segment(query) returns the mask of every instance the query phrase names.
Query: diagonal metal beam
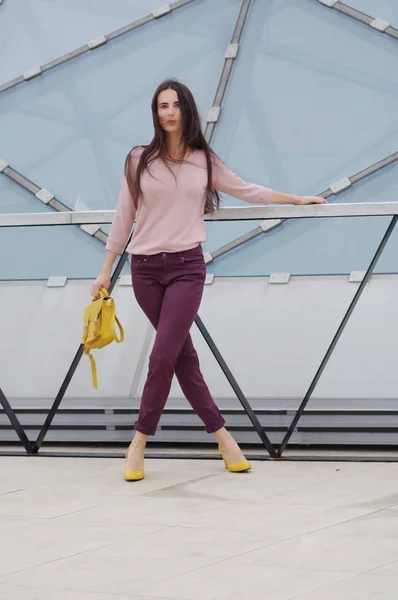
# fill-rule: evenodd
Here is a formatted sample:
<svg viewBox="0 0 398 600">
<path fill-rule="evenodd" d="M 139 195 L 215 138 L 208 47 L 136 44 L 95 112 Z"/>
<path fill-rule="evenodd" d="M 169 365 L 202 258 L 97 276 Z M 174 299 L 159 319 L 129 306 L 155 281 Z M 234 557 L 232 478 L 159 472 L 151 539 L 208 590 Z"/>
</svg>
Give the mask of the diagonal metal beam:
<svg viewBox="0 0 398 600">
<path fill-rule="evenodd" d="M 14 411 L 8 401 L 4 393 L 0 387 L 0 402 L 12 425 L 15 431 L 23 445 L 25 449 L 28 454 L 33 454 L 33 448 L 31 443 L 27 437 L 25 432 Z"/>
<path fill-rule="evenodd" d="M 8 165 L 0 171 L 3 173 L 16 183 L 34 195 L 39 200 L 50 206 L 58 212 L 70 212 L 71 208 L 66 205 L 55 197 L 52 193 L 45 189 L 41 188 L 35 183 Z M 99 228 L 92 224 L 90 225 L 81 225 L 80 227 L 85 233 L 91 237 L 94 237 L 106 245 L 108 235 Z"/>
<path fill-rule="evenodd" d="M 51 425 L 59 406 L 61 403 L 82 357 L 83 353 L 83 344 L 80 344 L 71 364 L 51 407 L 35 443 L 33 444 L 32 453 L 37 454 Z M 111 282 L 108 291 L 111 294 L 127 259 L 126 249 L 131 239 L 131 233 L 126 244 L 124 251 L 120 257 L 116 267 L 111 278 Z"/>
<path fill-rule="evenodd" d="M 104 36 L 101 40 L 98 38 L 98 45 L 94 45 L 90 42 L 73 51 L 55 59 L 41 66 L 29 71 L 14 79 L 0 86 L 0 93 L 17 86 L 29 79 L 41 74 L 51 69 L 77 57 L 87 52 L 95 51 L 95 49 L 123 35 L 141 27 L 182 7 L 197 0 L 179 0 L 169 5 L 170 10 L 165 10 L 158 13 L 155 11 L 140 19 Z"/>
<path fill-rule="evenodd" d="M 245 411 L 268 453 L 272 458 L 276 458 L 277 454 L 271 442 L 265 432 L 263 427 L 257 417 L 246 397 L 237 382 L 208 331 L 198 314 L 195 320 L 195 322 L 199 330 L 228 381 Z"/>
<path fill-rule="evenodd" d="M 222 104 L 229 81 L 232 69 L 239 49 L 239 45 L 242 35 L 252 0 L 243 0 L 230 44 L 231 50 L 235 50 L 230 55 L 226 51 L 225 61 L 218 85 L 213 103 L 213 108 L 221 110 Z M 210 144 L 218 118 L 217 120 L 212 122 L 208 122 L 205 131 L 205 138 Z"/>
<path fill-rule="evenodd" d="M 395 39 L 398 39 L 398 29 L 394 27 L 386 21 L 378 17 L 370 16 L 344 3 L 337 0 L 315 0 L 319 3 L 331 9 L 334 9 L 339 12 L 362 23 L 371 27 L 376 31 L 387 35 Z"/>
</svg>

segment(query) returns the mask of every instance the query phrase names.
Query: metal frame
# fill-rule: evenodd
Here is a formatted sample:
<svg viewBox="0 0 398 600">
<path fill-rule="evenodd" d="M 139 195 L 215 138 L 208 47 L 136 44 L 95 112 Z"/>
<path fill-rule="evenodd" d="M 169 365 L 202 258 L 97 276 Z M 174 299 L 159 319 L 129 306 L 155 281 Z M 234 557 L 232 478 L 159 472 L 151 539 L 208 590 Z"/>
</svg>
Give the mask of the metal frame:
<svg viewBox="0 0 398 600">
<path fill-rule="evenodd" d="M 389 203 L 373 203 L 329 205 L 250 207 L 246 208 L 234 207 L 220 209 L 211 215 L 207 215 L 205 219 L 224 221 L 245 219 L 249 220 L 282 218 L 286 219 L 305 218 L 327 218 L 365 216 L 383 216 L 390 215 L 392 219 L 358 289 L 327 350 L 306 394 L 297 411 L 280 446 L 277 450 L 272 445 L 264 430 L 201 319 L 197 315 L 195 322 L 257 432 L 270 457 L 275 459 L 281 457 L 332 354 L 365 288 L 398 220 L 398 201 Z M 81 213 L 71 211 L 60 213 L 0 214 L 0 227 L 34 226 L 87 224 L 100 222 L 111 223 L 115 211 L 92 211 Z M 80 345 L 35 443 L 30 442 L 3 392 L 0 391 L 0 403 L 3 407 L 28 454 L 37 454 L 40 449 L 83 353 Z M 125 251 L 120 258 L 112 277 L 110 291 L 112 291 L 127 258 Z"/>
</svg>

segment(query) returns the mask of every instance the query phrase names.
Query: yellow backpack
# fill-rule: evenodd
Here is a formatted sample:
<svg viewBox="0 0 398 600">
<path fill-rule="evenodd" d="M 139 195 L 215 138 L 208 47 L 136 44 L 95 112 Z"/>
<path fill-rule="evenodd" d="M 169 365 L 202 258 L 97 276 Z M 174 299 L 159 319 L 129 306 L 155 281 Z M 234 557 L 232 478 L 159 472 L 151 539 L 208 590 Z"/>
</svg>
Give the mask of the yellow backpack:
<svg viewBox="0 0 398 600">
<path fill-rule="evenodd" d="M 122 326 L 116 315 L 115 302 L 109 295 L 105 288 L 100 288 L 99 293 L 100 297 L 94 300 L 84 309 L 83 318 L 84 325 L 81 342 L 84 344 L 83 352 L 90 358 L 93 387 L 97 389 L 98 387 L 96 366 L 94 358 L 90 352 L 93 349 L 99 349 L 115 341 L 119 343 L 124 341 L 124 331 Z M 116 335 L 115 324 L 117 324 L 120 332 L 120 338 Z"/>
</svg>

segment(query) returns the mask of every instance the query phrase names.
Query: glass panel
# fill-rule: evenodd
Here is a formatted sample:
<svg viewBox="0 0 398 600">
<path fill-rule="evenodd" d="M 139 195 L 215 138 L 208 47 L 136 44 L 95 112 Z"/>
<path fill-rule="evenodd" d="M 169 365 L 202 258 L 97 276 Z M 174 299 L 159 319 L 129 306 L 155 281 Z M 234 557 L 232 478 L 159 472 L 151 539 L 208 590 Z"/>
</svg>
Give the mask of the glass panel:
<svg viewBox="0 0 398 600">
<path fill-rule="evenodd" d="M 29 280 L 46 279 L 50 276 L 59 275 L 77 279 L 84 278 L 92 279 L 98 275 L 105 256 L 105 249 L 103 243 L 83 231 L 77 226 L 63 226 L 51 227 L 38 227 L 0 228 L 0 255 L 7 258 L 0 261 L 0 280 Z M 32 194 L 3 174 L 0 174 L 0 213 L 54 212 L 52 208 L 37 200 Z M 128 264 L 123 271 L 124 276 L 129 273 Z"/>
<path fill-rule="evenodd" d="M 266 233 L 217 259 L 209 266 L 209 270 L 219 276 L 238 275 L 268 275 L 273 272 L 286 272 L 297 275 L 338 274 L 346 274 L 356 270 L 365 270 L 373 256 L 391 219 L 390 217 L 360 217 L 358 218 L 304 219 L 286 221 L 271 232 Z M 338 202 L 389 202 L 398 200 L 398 162 L 358 183 L 338 196 Z M 398 231 L 394 231 L 378 265 L 375 272 L 398 272 Z M 223 244 L 227 227 L 221 223 L 212 223 L 209 239 L 206 246 L 207 251 L 217 250 L 216 226 L 224 233 Z M 242 224 L 242 230 L 247 230 L 248 221 Z M 252 222 L 253 230 L 259 222 Z"/>
<path fill-rule="evenodd" d="M 277 0 L 270 7 L 268 3 L 254 3 L 247 22 L 238 59 L 233 70 L 221 119 L 215 131 L 213 146 L 227 164 L 248 181 L 260 183 L 279 190 L 302 194 L 316 194 L 328 189 L 331 183 L 356 173 L 396 151 L 398 144 L 398 114 L 396 110 L 396 98 L 398 87 L 397 48 L 396 41 L 380 34 L 335 11 L 308 0 L 293 4 Z M 288 223 L 245 247 L 214 263 L 214 271 L 219 274 L 246 274 L 267 273 L 274 268 L 270 263 L 271 254 L 274 250 L 277 269 L 297 273 L 348 273 L 361 251 L 356 238 L 363 239 L 364 249 L 376 248 L 386 221 L 350 220 L 341 221 Z M 396 198 L 396 167 L 385 170 L 329 201 L 336 202 L 390 201 Z M 235 237 L 247 231 L 247 223 L 241 226 L 218 223 L 218 230 L 222 243 Z M 335 248 L 325 262 L 315 250 L 320 243 Z M 211 224 L 207 250 L 213 250 L 218 243 Z M 223 205 L 240 205 L 241 201 L 227 197 Z M 365 264 L 369 256 L 366 251 L 360 262 Z M 339 240 L 351 238 L 356 240 L 342 244 Z M 352 253 L 345 248 L 347 243 L 352 245 Z M 335 241 L 326 241 L 333 234 Z"/>
<path fill-rule="evenodd" d="M 370 16 L 380 18 L 391 23 L 394 27 L 398 27 L 398 6 L 395 0 L 373 0 L 346 0 L 344 3 Z"/>
<path fill-rule="evenodd" d="M 34 80 L 3 93 L 0 98 L 0 155 L 14 167 L 40 186 L 51 190 L 59 199 L 72 208 L 114 208 L 121 181 L 124 158 L 132 146 L 148 142 L 153 133 L 150 102 L 155 87 L 166 77 L 175 76 L 188 84 L 193 90 L 203 117 L 211 106 L 224 61 L 225 46 L 230 41 L 241 0 L 219 0 L 215 19 L 209 19 L 211 0 L 206 0 L 199 3 L 195 2 L 116 40 L 92 52 L 76 58 Z"/>
<path fill-rule="evenodd" d="M 0 266 L 0 280 L 37 280 L 46 279 L 51 276 L 64 276 L 75 279 L 93 279 L 99 274 L 105 257 L 104 245 L 98 240 L 85 233 L 77 226 L 63 226 L 47 227 L 35 227 L 1 228 L 0 251 L 3 256 L 7 256 L 7 260 L 2 260 Z"/>
<path fill-rule="evenodd" d="M 25 2 L 22 10 L 19 2 L 7 1 L 0 7 L 0 53 L 2 57 L 0 64 L 0 85 L 19 76 L 27 69 L 37 65 L 42 65 L 82 46 L 92 39 L 112 32 L 151 13 L 156 2 L 152 3 L 147 0 L 100 0 L 81 2 L 81 0 L 31 0 Z"/>
</svg>

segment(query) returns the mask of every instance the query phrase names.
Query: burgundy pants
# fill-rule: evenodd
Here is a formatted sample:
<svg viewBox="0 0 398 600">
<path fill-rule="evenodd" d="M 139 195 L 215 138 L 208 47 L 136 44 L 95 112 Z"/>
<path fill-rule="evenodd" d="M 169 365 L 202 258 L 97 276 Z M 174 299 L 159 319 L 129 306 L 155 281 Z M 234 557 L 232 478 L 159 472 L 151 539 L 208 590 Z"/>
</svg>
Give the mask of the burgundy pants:
<svg viewBox="0 0 398 600">
<path fill-rule="evenodd" d="M 223 427 L 225 422 L 211 396 L 200 370 L 198 357 L 189 332 L 199 308 L 202 296 L 206 273 L 205 264 L 201 245 L 191 250 L 174 253 L 164 253 L 153 255 L 131 255 L 131 267 L 133 290 L 138 303 L 156 330 L 156 337 L 150 357 L 148 375 L 143 391 L 139 416 L 134 428 L 145 435 L 154 435 L 163 409 L 169 394 L 174 373 L 184 394 L 194 410 L 203 421 L 208 433 L 212 433 Z"/>
</svg>

